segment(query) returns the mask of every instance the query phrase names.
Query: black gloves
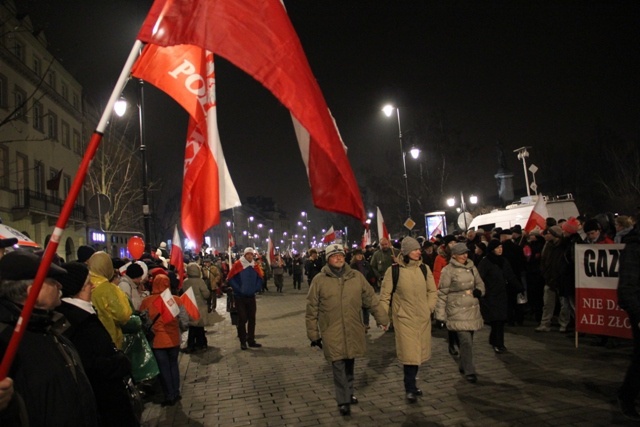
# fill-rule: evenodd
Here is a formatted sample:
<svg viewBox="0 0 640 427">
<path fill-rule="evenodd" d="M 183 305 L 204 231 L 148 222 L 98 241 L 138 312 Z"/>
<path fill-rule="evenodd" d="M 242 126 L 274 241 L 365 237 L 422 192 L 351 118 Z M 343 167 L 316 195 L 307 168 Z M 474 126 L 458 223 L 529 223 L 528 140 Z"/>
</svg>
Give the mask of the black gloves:
<svg viewBox="0 0 640 427">
<path fill-rule="evenodd" d="M 311 347 L 316 347 L 316 346 L 321 349 L 322 349 L 322 340 L 320 337 L 320 339 L 313 341 L 311 341 Z"/>
<path fill-rule="evenodd" d="M 446 327 L 446 323 L 445 322 L 440 320 L 436 320 L 435 322 L 435 326 L 440 329 L 442 329 Z"/>
<path fill-rule="evenodd" d="M 479 289 L 475 288 L 474 289 L 472 293 L 474 297 L 479 299 L 480 298 L 482 297 L 482 293 Z"/>
</svg>

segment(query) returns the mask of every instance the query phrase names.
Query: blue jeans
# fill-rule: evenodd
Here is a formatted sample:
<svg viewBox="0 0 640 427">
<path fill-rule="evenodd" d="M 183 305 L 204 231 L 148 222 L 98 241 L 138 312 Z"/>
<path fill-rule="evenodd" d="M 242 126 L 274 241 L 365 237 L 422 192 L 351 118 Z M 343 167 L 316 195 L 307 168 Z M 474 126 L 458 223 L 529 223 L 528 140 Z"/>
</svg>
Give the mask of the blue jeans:
<svg viewBox="0 0 640 427">
<path fill-rule="evenodd" d="M 180 396 L 180 378 L 178 362 L 179 346 L 168 348 L 152 349 L 159 368 L 162 387 L 166 400 L 173 400 Z"/>
</svg>

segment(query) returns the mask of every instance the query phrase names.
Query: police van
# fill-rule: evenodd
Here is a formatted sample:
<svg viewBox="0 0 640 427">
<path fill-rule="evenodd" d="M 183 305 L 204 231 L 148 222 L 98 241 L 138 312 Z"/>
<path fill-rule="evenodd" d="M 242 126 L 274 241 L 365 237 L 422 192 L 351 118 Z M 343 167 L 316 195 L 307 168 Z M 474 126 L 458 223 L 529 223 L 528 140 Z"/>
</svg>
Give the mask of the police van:
<svg viewBox="0 0 640 427">
<path fill-rule="evenodd" d="M 470 222 L 468 228 L 476 229 L 481 228 L 488 232 L 497 226 L 503 229 L 511 228 L 516 225 L 520 225 L 523 230 L 539 197 L 545 197 L 548 216 L 557 219 L 567 219 L 570 217 L 577 217 L 579 213 L 571 194 L 552 197 L 542 196 L 530 196 L 521 198 L 520 202 L 509 205 L 503 209 L 497 209 L 489 213 L 476 216 Z"/>
</svg>

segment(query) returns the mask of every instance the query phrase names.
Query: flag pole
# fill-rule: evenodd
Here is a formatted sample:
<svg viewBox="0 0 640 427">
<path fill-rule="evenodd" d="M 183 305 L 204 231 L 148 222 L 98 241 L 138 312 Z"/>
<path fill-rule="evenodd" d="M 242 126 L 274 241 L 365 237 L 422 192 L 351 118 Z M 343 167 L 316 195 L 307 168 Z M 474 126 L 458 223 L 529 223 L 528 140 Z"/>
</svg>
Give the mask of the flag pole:
<svg viewBox="0 0 640 427">
<path fill-rule="evenodd" d="M 136 40 L 118 80 L 96 129 L 91 138 L 71 187 L 49 242 L 46 247 L 39 267 L 26 301 L 17 322 L 0 366 L 0 379 L 6 378 L 30 319 L 34 307 L 50 265 L 57 250 L 58 245 L 79 194 L 82 188 L 90 165 L 100 144 L 115 103 L 119 97 L 128 79 L 130 71 L 137 57 L 143 42 Z"/>
</svg>

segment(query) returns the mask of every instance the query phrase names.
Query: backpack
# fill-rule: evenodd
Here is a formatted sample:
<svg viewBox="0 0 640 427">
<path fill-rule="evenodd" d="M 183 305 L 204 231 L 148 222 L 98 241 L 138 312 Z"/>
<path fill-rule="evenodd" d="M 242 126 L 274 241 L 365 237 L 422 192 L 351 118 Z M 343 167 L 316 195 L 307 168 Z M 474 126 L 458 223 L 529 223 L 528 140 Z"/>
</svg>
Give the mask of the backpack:
<svg viewBox="0 0 640 427">
<path fill-rule="evenodd" d="M 391 265 L 392 271 L 392 280 L 393 286 L 392 291 L 390 297 L 390 301 L 389 305 L 392 306 L 393 296 L 397 288 L 397 284 L 399 279 L 399 270 L 400 266 L 396 263 Z M 428 273 L 426 264 L 420 264 L 420 268 L 426 281 Z"/>
</svg>

